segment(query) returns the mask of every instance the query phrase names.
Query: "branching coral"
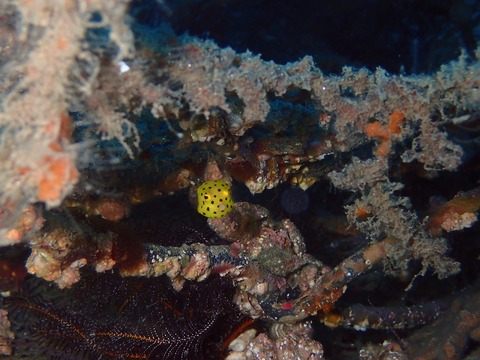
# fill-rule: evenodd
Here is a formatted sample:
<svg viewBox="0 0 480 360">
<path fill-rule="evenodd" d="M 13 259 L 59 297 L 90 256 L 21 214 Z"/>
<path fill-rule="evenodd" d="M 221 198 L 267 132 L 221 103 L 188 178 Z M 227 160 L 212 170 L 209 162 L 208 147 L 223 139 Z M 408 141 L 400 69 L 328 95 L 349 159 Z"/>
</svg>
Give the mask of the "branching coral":
<svg viewBox="0 0 480 360">
<path fill-rule="evenodd" d="M 234 306 L 252 318 L 265 321 L 255 329 L 245 329 L 230 346 L 230 359 L 247 359 L 274 353 L 273 358 L 323 358 L 323 346 L 312 337 L 309 319 L 318 313 L 332 323 L 361 328 L 365 318 L 375 311 L 350 303 L 353 315 L 340 321 L 334 309 L 355 290 L 356 282 L 374 272 L 395 276 L 410 291 L 422 275 L 451 280 L 457 273 L 470 277 L 460 266 L 474 262 L 471 257 L 448 253 L 465 230 L 478 231 L 478 149 L 467 153 L 449 134 L 466 132 L 459 119 L 474 123 L 480 107 L 478 50 L 474 60 L 465 54 L 430 75 L 393 75 L 380 68 L 374 71 L 345 67 L 340 75 L 325 75 L 309 56 L 283 66 L 255 55 L 217 46 L 213 41 L 175 35 L 169 29 L 127 25 L 127 2 L 69 0 L 24 2 L 11 0 L 0 6 L 0 12 L 13 15 L 0 30 L 1 41 L 17 46 L 1 48 L 0 117 L 0 246 L 23 242 L 32 250 L 25 264 L 29 272 L 67 289 L 80 280 L 84 266 L 100 272 L 114 270 L 123 276 L 154 277 L 167 276 L 178 292 L 190 282 L 201 283 L 216 273 L 226 277 L 235 287 Z M 391 316 L 399 326 L 422 325 L 438 316 L 437 307 L 402 306 L 378 292 L 377 323 L 392 324 L 380 317 Z M 294 216 L 290 221 L 274 204 L 284 183 L 311 190 L 309 216 Z M 453 349 L 445 358 L 459 358 L 468 338 L 477 339 L 477 311 L 468 293 L 459 310 L 446 305 L 446 318 L 458 310 L 469 324 L 457 338 L 443 336 Z M 219 218 L 196 199 L 197 188 L 203 200 L 210 195 L 200 184 L 232 184 L 235 201 L 232 212 L 223 211 Z M 193 211 L 197 204 L 207 216 L 212 238 L 186 232 L 165 232 L 159 224 L 163 220 L 172 230 L 174 219 L 191 226 L 206 222 Z M 406 335 L 408 350 L 400 344 L 381 349 L 364 347 L 360 352 L 419 354 L 416 333 Z M 301 235 L 309 220 L 316 217 L 331 230 L 336 220 L 342 234 Z M 329 239 L 335 259 L 329 259 L 322 253 Z M 342 235 L 357 246 L 342 250 Z M 251 196 L 274 188 L 269 199 Z M 419 296 L 418 303 L 447 292 Z M 456 183 L 451 190 L 442 185 L 442 181 Z M 233 205 L 229 192 L 221 199 Z M 178 196 L 173 204 L 166 195 Z M 146 332 L 159 329 L 155 323 Z"/>
</svg>

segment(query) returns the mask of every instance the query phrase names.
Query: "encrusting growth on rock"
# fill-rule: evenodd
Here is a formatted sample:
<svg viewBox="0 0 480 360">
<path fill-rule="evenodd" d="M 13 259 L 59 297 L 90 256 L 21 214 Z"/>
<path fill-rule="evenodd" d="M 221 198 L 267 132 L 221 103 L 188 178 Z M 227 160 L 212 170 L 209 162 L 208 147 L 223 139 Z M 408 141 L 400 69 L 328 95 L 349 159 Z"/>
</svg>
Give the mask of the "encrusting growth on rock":
<svg viewBox="0 0 480 360">
<path fill-rule="evenodd" d="M 323 359 L 338 351 L 339 357 L 457 359 L 479 352 L 478 266 L 479 244 L 479 112 L 480 50 L 471 48 L 452 61 L 421 75 L 344 67 L 335 73 L 322 69 L 320 52 L 282 65 L 249 51 L 241 52 L 192 35 L 176 35 L 167 22 L 202 15 L 195 2 L 79 0 L 8 0 L 0 3 L 0 353 L 31 357 L 21 341 L 31 335 L 33 351 L 63 357 L 76 356 L 131 359 L 179 358 L 276 359 Z M 254 38 L 281 41 L 260 31 Z M 201 2 L 204 10 L 220 2 Z M 32 276 L 45 280 L 31 287 Z M 364 331 L 343 333 L 341 327 Z M 448 7 L 439 13 L 459 13 Z M 464 10 L 464 1 L 453 2 Z M 428 350 L 421 344 L 428 338 Z"/>
</svg>

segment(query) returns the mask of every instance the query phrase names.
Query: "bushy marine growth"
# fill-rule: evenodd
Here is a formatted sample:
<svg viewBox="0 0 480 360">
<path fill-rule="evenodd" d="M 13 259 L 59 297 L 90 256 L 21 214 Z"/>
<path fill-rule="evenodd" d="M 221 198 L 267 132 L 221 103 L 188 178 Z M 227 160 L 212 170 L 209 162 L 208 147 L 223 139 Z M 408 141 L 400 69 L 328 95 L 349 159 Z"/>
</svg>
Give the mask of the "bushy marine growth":
<svg viewBox="0 0 480 360">
<path fill-rule="evenodd" d="M 443 279 L 460 272 L 460 263 L 448 256 L 450 234 L 473 226 L 477 220 L 477 189 L 469 188 L 427 215 L 418 214 L 417 205 L 403 193 L 402 177 L 394 174 L 402 166 L 410 175 L 431 179 L 446 171 L 456 172 L 465 158 L 463 148 L 450 138 L 445 129 L 474 128 L 480 106 L 478 49 L 473 60 L 464 55 L 430 75 L 392 75 L 379 68 L 374 72 L 346 67 L 340 75 L 324 75 L 309 56 L 286 66 L 264 61 L 259 56 L 218 47 L 215 43 L 186 36 L 179 37 L 167 30 L 128 25 L 125 14 L 128 2 L 67 0 L 24 2 L 12 0 L 0 4 L 0 13 L 12 15 L 2 25 L 2 42 L 16 46 L 2 46 L 0 128 L 0 223 L 2 246 L 24 241 L 33 249 L 26 266 L 30 272 L 68 288 L 81 278 L 80 268 L 91 265 L 99 272 L 118 267 L 123 275 L 168 275 L 179 290 L 186 280 L 203 281 L 214 271 L 237 279 L 237 306 L 246 313 L 278 322 L 302 324 L 305 318 L 320 311 L 329 312 L 353 280 L 381 263 L 388 273 L 404 277 L 413 259 L 421 263 L 420 271 L 410 276 L 410 282 L 431 270 Z M 212 179 L 231 182 L 231 178 L 245 184 L 253 195 L 287 182 L 306 190 L 317 181 L 327 181 L 341 191 L 353 193 L 345 213 L 350 225 L 371 241 L 331 268 L 308 255 L 300 233 L 290 221 L 273 222 L 265 209 L 249 204 L 235 204 L 232 212 L 220 218 L 211 217 L 208 224 L 229 243 L 218 247 L 195 243 L 176 248 L 156 247 L 135 239 L 122 248 L 122 220 L 128 219 L 132 207 Z M 257 339 L 259 346 L 275 348 L 280 355 L 283 342 L 272 343 L 273 334 L 247 337 L 244 356 L 253 356 L 251 346 Z M 63 209 L 41 213 L 39 203 L 50 209 L 61 205 L 73 211 L 78 224 L 72 228 Z M 294 326 L 285 331 L 293 336 L 292 344 L 310 336 Z M 108 191 L 96 191 L 95 182 L 103 184 Z M 328 159 L 341 159 L 334 166 Z M 107 158 L 104 170 L 99 160 Z M 122 164 L 123 172 L 111 164 Z M 216 214 L 205 208 L 206 216 Z M 223 201 L 232 205 L 227 194 Z"/>
</svg>

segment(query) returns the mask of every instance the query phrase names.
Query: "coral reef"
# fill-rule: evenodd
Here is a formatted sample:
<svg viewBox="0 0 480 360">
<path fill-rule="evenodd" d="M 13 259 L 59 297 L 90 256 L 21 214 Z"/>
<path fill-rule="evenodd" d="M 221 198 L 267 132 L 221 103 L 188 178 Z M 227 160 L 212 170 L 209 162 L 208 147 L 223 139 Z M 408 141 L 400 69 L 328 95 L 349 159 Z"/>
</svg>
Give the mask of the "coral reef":
<svg viewBox="0 0 480 360">
<path fill-rule="evenodd" d="M 457 58 L 426 74 L 390 73 L 378 66 L 375 70 L 346 66 L 338 73 L 323 72 L 313 54 L 282 64 L 198 37 L 176 34 L 165 21 L 185 18 L 178 12 L 196 8 L 196 1 L 168 1 L 6 0 L 0 4 L 0 268 L 2 299 L 0 313 L 0 353 L 21 357 L 27 352 L 24 342 L 31 335 L 39 354 L 67 357 L 81 352 L 86 358 L 143 359 L 197 358 L 263 359 L 384 358 L 459 359 L 478 350 L 479 183 L 480 48 L 472 47 L 471 32 L 464 29 L 479 20 L 448 16 L 462 31 L 465 49 Z M 45 285 L 33 286 L 24 271 L 55 284 L 56 292 Z M 470 8 L 460 0 L 454 13 Z M 98 307 L 110 310 L 104 317 Z"/>
</svg>

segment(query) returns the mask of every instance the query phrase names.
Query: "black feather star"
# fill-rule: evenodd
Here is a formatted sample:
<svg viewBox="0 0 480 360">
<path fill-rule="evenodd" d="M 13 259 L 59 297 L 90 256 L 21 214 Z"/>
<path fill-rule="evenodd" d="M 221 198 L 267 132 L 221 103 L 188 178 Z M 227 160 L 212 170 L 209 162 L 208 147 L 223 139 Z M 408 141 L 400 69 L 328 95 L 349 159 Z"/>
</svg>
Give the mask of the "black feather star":
<svg viewBox="0 0 480 360">
<path fill-rule="evenodd" d="M 88 274 L 83 281 L 58 299 L 48 302 L 42 297 L 30 298 L 26 296 L 9 298 L 4 301 L 17 327 L 17 333 L 22 333 L 26 339 L 31 339 L 40 352 L 57 358 L 108 359 L 210 359 L 222 358 L 218 352 L 224 339 L 218 334 L 228 334 L 231 329 L 232 319 L 240 320 L 239 312 L 231 305 L 229 298 L 232 294 L 232 287 L 221 279 L 213 279 L 200 284 L 190 283 L 180 292 L 174 291 L 166 280 L 161 278 L 122 278 L 114 274 Z"/>
</svg>

